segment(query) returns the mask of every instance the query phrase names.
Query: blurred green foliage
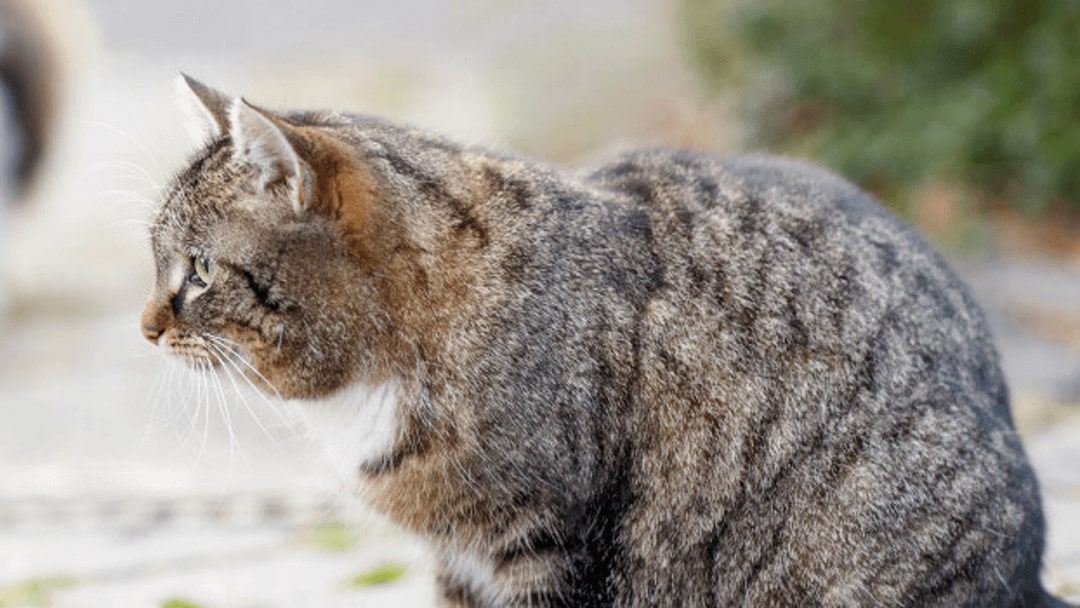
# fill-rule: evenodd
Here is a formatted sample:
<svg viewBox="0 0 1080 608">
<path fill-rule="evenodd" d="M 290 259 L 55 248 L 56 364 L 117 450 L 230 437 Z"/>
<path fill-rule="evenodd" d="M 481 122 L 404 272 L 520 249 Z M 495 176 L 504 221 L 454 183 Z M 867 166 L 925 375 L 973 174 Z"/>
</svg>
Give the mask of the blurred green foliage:
<svg viewBox="0 0 1080 608">
<path fill-rule="evenodd" d="M 175 597 L 164 600 L 161 604 L 161 608 L 206 608 L 203 604 L 184 598 L 176 597 Z"/>
<path fill-rule="evenodd" d="M 12 608 L 29 606 L 34 607 L 50 606 L 53 593 L 59 590 L 73 586 L 78 583 L 74 577 L 66 576 L 55 576 L 29 580 L 11 588 L 0 588 L 0 608 Z"/>
<path fill-rule="evenodd" d="M 713 88 L 742 87 L 754 144 L 809 155 L 878 192 L 896 192 L 933 181 L 962 185 L 984 198 L 1001 199 L 1034 216 L 1059 200 L 1080 211 L 1080 27 L 1080 0 L 949 0 L 909 0 L 819 0 L 812 2 L 784 2 L 777 0 L 682 0 L 684 24 L 693 59 Z"/>
<path fill-rule="evenodd" d="M 356 544 L 358 539 L 356 533 L 345 524 L 333 522 L 324 522 L 313 527 L 310 531 L 310 540 L 317 546 L 328 551 L 340 552 L 352 549 Z"/>
<path fill-rule="evenodd" d="M 406 574 L 407 568 L 401 564 L 387 563 L 378 566 L 349 578 L 349 585 L 356 587 L 363 587 L 384 584 L 396 581 Z"/>
</svg>

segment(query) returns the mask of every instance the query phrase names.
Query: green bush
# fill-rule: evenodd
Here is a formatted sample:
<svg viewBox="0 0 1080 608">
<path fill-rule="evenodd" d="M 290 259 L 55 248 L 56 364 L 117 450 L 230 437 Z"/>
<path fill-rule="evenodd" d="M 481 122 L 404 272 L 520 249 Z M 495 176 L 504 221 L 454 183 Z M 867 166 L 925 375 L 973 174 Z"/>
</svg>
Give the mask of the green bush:
<svg viewBox="0 0 1080 608">
<path fill-rule="evenodd" d="M 754 144 L 809 155 L 877 191 L 903 190 L 931 181 L 959 184 L 986 198 L 1003 200 L 1033 215 L 1059 200 L 1080 211 L 1080 34 L 1080 0 L 952 0 L 948 1 L 820 0 L 813 2 L 784 2 L 777 0 L 683 0 L 684 24 L 693 59 L 709 83 L 716 88 L 742 87 Z"/>
</svg>

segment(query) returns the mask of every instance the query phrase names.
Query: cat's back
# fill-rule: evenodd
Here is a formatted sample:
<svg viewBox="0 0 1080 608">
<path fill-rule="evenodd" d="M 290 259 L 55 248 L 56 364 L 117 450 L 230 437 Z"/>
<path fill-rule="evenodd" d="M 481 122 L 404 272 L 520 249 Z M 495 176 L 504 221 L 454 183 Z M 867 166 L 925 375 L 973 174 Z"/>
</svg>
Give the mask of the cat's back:
<svg viewBox="0 0 1080 608">
<path fill-rule="evenodd" d="M 986 321 L 965 285 L 918 233 L 848 181 L 818 167 L 791 159 L 762 155 L 720 158 L 680 151 L 651 151 L 626 154 L 590 173 L 589 180 L 649 214 L 652 251 L 663 268 L 667 297 L 675 301 L 690 302 L 727 315 L 730 323 L 751 328 L 771 319 L 754 338 L 764 350 L 796 350 L 826 343 L 837 349 L 850 349 L 869 340 L 880 350 L 894 337 L 903 344 L 890 345 L 907 351 L 916 346 L 961 349 L 953 357 L 939 358 L 938 365 L 970 355 L 980 360 L 963 361 L 979 369 L 978 390 L 994 392 L 994 401 L 1004 401 L 1004 386 Z M 882 327 L 892 327 L 905 336 L 891 336 Z"/>
<path fill-rule="evenodd" d="M 675 242 L 680 228 L 683 237 L 698 238 L 704 233 L 723 233 L 724 237 L 758 242 L 763 237 L 794 243 L 805 257 L 827 254 L 825 241 L 842 235 L 844 242 L 839 244 L 843 249 L 877 248 L 891 270 L 900 263 L 899 256 L 935 256 L 916 232 L 882 208 L 880 204 L 846 180 L 819 167 L 793 159 L 766 155 L 719 157 L 685 151 L 651 150 L 626 153 L 590 171 L 587 181 L 626 196 L 650 210 L 658 227 Z M 699 246 L 704 256 L 722 253 Z M 737 252 L 723 251 L 724 256 Z"/>
<path fill-rule="evenodd" d="M 677 562 L 706 550 L 707 580 L 719 581 L 715 594 L 765 605 L 808 595 L 839 603 L 919 603 L 998 604 L 1039 593 L 1037 579 L 1043 534 L 1037 485 L 1012 424 L 1006 388 L 986 322 L 964 285 L 918 234 L 844 179 L 800 162 L 763 156 L 721 159 L 681 152 L 651 151 L 622 156 L 593 171 L 587 180 L 650 215 L 650 249 L 662 270 L 663 286 L 640 311 L 641 362 L 634 427 L 645 470 L 672 472 L 639 478 L 640 491 L 656 501 L 630 517 L 634 545 Z M 674 577 L 666 585 L 658 597 L 676 597 L 695 582 Z M 717 509 L 704 515 L 699 506 L 712 502 Z"/>
</svg>

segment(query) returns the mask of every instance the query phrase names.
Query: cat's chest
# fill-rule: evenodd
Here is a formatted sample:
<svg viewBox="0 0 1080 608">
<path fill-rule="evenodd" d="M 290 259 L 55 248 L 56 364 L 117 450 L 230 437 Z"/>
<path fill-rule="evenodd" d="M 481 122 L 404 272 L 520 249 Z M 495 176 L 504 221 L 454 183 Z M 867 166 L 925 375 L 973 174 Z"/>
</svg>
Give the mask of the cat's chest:
<svg viewBox="0 0 1080 608">
<path fill-rule="evenodd" d="M 400 385 L 393 381 L 377 385 L 356 384 L 326 399 L 315 401 L 293 401 L 293 407 L 298 413 L 309 437 L 316 443 L 332 470 L 345 481 L 356 481 L 360 465 L 375 461 L 391 453 L 398 437 L 398 408 Z"/>
</svg>

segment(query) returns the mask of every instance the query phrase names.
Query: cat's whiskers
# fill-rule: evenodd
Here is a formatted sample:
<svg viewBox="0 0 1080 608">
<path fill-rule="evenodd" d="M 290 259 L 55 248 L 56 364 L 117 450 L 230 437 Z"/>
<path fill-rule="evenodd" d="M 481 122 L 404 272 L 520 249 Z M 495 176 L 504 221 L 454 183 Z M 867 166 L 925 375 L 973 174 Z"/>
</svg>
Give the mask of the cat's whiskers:
<svg viewBox="0 0 1080 608">
<path fill-rule="evenodd" d="M 260 393 L 250 380 L 244 374 L 243 370 L 232 359 L 233 355 L 225 350 L 219 345 L 211 343 L 207 346 L 224 364 L 221 368 L 232 385 L 235 394 L 248 414 L 267 438 L 276 446 L 281 447 L 274 435 L 263 423 L 261 418 L 251 406 L 242 388 L 235 379 L 236 374 L 240 375 L 252 390 L 256 392 L 271 411 L 278 415 L 283 421 L 287 422 L 276 406 Z"/>
<path fill-rule="evenodd" d="M 243 348 L 243 345 L 215 334 L 208 333 L 204 335 L 209 341 L 218 345 L 226 352 L 231 355 L 233 359 L 240 362 L 244 367 L 252 373 L 272 391 L 277 399 L 284 401 L 284 399 L 274 385 L 236 349 Z M 250 379 L 246 378 L 246 374 L 242 374 L 245 378 L 250 384 Z"/>
<path fill-rule="evenodd" d="M 79 121 L 85 125 L 99 127 L 118 135 L 133 145 L 143 156 L 148 161 L 158 169 L 159 173 L 166 174 L 162 169 L 162 165 L 159 159 L 148 146 L 141 142 L 130 134 L 113 124 L 107 122 L 85 119 Z"/>
<path fill-rule="evenodd" d="M 199 444 L 199 450 L 195 456 L 194 461 L 201 461 L 203 453 L 206 449 L 206 443 L 210 434 L 210 392 L 206 378 L 204 361 L 194 361 L 194 377 L 195 382 L 194 391 L 194 398 L 195 406 L 192 421 L 192 431 L 198 428 L 199 422 L 202 418 L 202 439 Z M 183 442 L 187 443 L 189 437 L 185 437 Z"/>
<path fill-rule="evenodd" d="M 296 433 L 296 421 L 285 414 L 280 404 L 286 401 L 271 382 L 241 354 L 237 351 L 242 345 L 218 335 L 209 333 L 204 336 L 215 345 L 224 362 L 229 365 L 259 399 L 278 419 L 283 427 L 292 432 Z M 276 442 L 271 434 L 253 408 L 248 407 L 248 402 L 243 396 L 241 391 L 237 390 L 237 394 L 243 401 L 250 414 L 266 435 Z M 249 372 L 257 378 L 263 385 L 271 390 L 275 399 L 271 399 L 266 395 L 265 390 L 257 386 L 249 376 Z"/>
<path fill-rule="evenodd" d="M 95 121 L 82 121 L 86 124 L 103 127 L 121 136 L 136 147 L 143 156 L 145 161 L 157 168 L 156 175 L 147 170 L 141 163 L 123 159 L 114 159 L 95 163 L 90 167 L 91 174 L 111 174 L 112 180 L 118 184 L 119 188 L 98 190 L 94 198 L 105 203 L 117 206 L 136 206 L 146 215 L 153 215 L 159 210 L 160 204 L 168 189 L 168 184 L 161 176 L 167 175 L 162 169 L 162 165 L 148 147 L 113 125 Z M 143 228 L 151 226 L 151 222 L 144 220 L 138 224 Z M 135 181 L 134 187 L 128 188 L 123 186 Z"/>
<path fill-rule="evenodd" d="M 158 187 L 142 188 L 120 187 L 98 190 L 94 196 L 95 202 L 100 204 L 123 205 L 135 205 L 139 210 L 153 214 L 159 210 L 163 194 Z"/>
<path fill-rule="evenodd" d="M 173 387 L 176 373 L 175 361 L 168 357 L 160 357 L 158 368 L 155 380 L 148 393 L 145 405 L 150 408 L 149 419 L 145 432 L 143 440 L 148 440 L 150 435 L 168 427 L 175 414 L 172 407 L 167 407 L 163 420 L 159 420 L 163 401 L 171 406 L 174 393 Z"/>
<path fill-rule="evenodd" d="M 203 380 L 195 366 L 188 365 L 188 375 L 190 386 L 190 397 L 188 402 L 194 406 L 186 406 L 191 415 L 191 436 L 197 436 L 198 432 L 198 427 L 202 412 L 202 392 Z M 188 437 L 184 437 L 184 443 L 188 441 Z"/>
<path fill-rule="evenodd" d="M 230 470 L 231 472 L 236 450 L 239 448 L 234 428 L 232 418 L 218 372 L 216 367 L 208 363 L 207 368 L 209 373 L 208 379 L 211 383 L 217 403 L 219 412 L 225 425 L 229 440 Z"/>
<path fill-rule="evenodd" d="M 210 424 L 210 401 L 211 397 L 210 388 L 210 384 L 206 370 L 207 363 L 199 359 L 196 364 L 199 372 L 200 390 L 199 407 L 203 413 L 203 429 L 200 447 L 195 459 L 196 462 L 200 461 L 204 453 L 208 443 Z"/>
<path fill-rule="evenodd" d="M 183 365 L 185 373 L 177 373 L 178 378 L 182 378 L 184 387 L 182 402 L 179 409 L 189 417 L 188 426 L 179 438 L 179 444 L 178 449 L 183 448 L 194 435 L 196 431 L 200 414 L 200 384 L 198 374 L 186 364 L 176 361 L 175 370 Z M 190 403 L 194 403 L 194 407 L 191 407 Z"/>
<path fill-rule="evenodd" d="M 158 212 L 164 193 L 161 186 L 155 185 L 140 188 L 136 187 L 130 188 L 121 186 L 115 188 L 101 189 L 96 192 L 93 199 L 97 205 L 108 205 L 114 207 L 120 207 L 125 214 L 131 215 L 129 207 L 135 207 L 143 215 L 152 216 Z"/>
<path fill-rule="evenodd" d="M 155 212 L 159 204 L 156 195 L 150 196 L 136 190 L 118 188 L 116 189 L 104 189 L 97 192 L 94 196 L 95 204 L 99 201 L 103 201 L 118 204 L 130 205 L 133 204 L 138 207 L 143 211 Z"/>
<path fill-rule="evenodd" d="M 96 205 L 106 205 L 116 208 L 122 208 L 122 218 L 110 223 L 109 227 L 122 226 L 136 226 L 141 234 L 145 234 L 152 225 L 152 221 L 138 217 L 150 218 L 158 211 L 162 198 L 167 190 L 167 186 L 164 181 L 153 176 L 139 164 L 124 160 L 113 160 L 97 163 L 91 170 L 93 174 L 112 173 L 119 187 L 110 189 L 99 189 L 92 197 Z M 124 187 L 126 182 L 137 182 L 133 188 Z M 131 213 L 129 207 L 134 207 L 142 213 Z"/>
<path fill-rule="evenodd" d="M 143 406 L 144 410 L 149 408 L 149 421 L 147 427 L 144 431 L 144 441 L 151 431 L 160 430 L 163 426 L 156 426 L 155 422 L 157 418 L 160 402 L 158 398 L 162 393 L 166 375 L 167 363 L 167 358 L 161 357 L 158 362 L 157 370 L 153 381 L 147 393 Z"/>
<path fill-rule="evenodd" d="M 164 193 L 167 187 L 166 183 L 153 175 L 138 163 L 124 159 L 109 159 L 94 163 L 91 167 L 95 174 L 107 172 L 112 172 L 118 178 L 125 178 L 136 179 L 148 187 L 153 188 L 160 194 Z"/>
</svg>

